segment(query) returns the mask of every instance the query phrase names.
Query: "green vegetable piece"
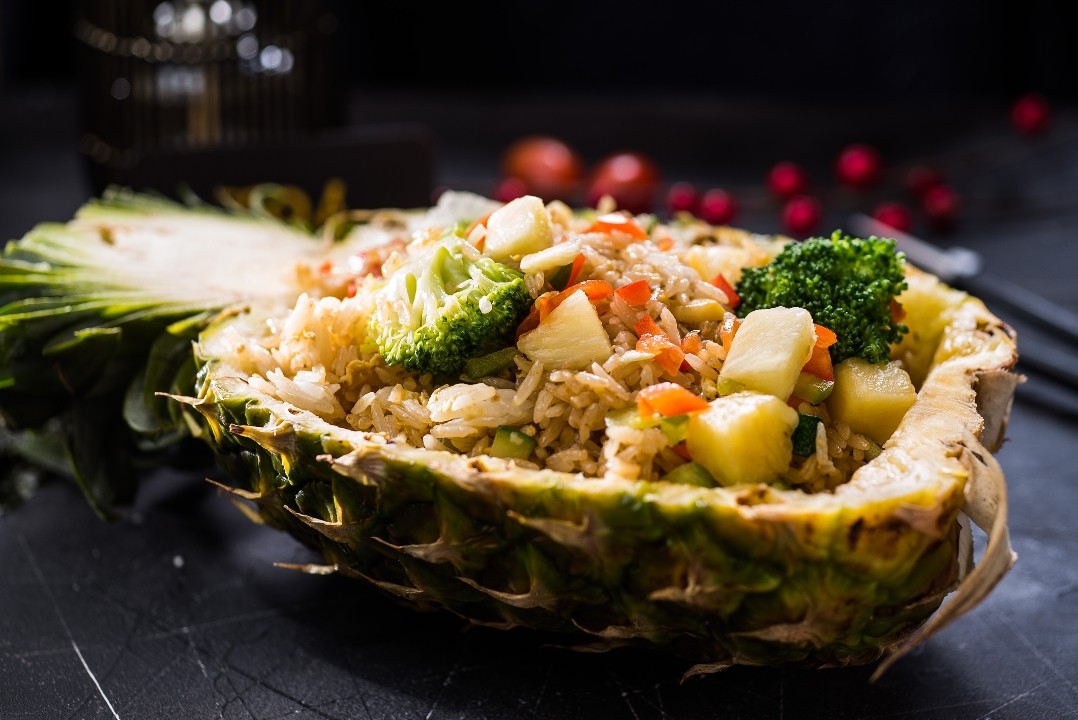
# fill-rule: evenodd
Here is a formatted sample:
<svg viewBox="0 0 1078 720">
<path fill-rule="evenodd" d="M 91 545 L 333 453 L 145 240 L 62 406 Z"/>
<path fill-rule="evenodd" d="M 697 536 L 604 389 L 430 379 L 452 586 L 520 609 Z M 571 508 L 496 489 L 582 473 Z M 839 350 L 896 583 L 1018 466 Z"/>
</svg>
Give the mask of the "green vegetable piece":
<svg viewBox="0 0 1078 720">
<path fill-rule="evenodd" d="M 516 347 L 508 347 L 483 356 L 469 359 L 463 365 L 463 375 L 470 380 L 476 380 L 493 375 L 514 365 L 515 358 L 520 354 Z"/>
<path fill-rule="evenodd" d="M 834 386 L 834 380 L 826 380 L 810 373 L 802 372 L 796 380 L 792 395 L 802 399 L 813 405 L 817 405 L 827 399 Z"/>
<path fill-rule="evenodd" d="M 830 238 L 818 237 L 788 244 L 769 264 L 759 268 L 745 268 L 737 287 L 741 302 L 736 311 L 742 318 L 755 309 L 778 307 L 803 307 L 811 313 L 813 320 L 835 332 L 839 341 L 829 349 L 834 364 L 850 357 L 860 357 L 872 362 L 881 362 L 889 358 L 891 344 L 899 342 L 909 329 L 892 316 L 892 302 L 907 286 L 904 273 L 905 255 L 897 251 L 894 240 L 873 236 L 866 239 L 854 238 L 835 230 Z"/>
<path fill-rule="evenodd" d="M 367 330 L 387 364 L 402 366 L 410 370 L 448 375 L 459 374 L 467 360 L 506 344 L 534 300 L 525 287 L 522 273 L 481 255 L 461 237 L 450 235 L 410 259 L 393 273 L 376 293 Z"/>
<path fill-rule="evenodd" d="M 795 455 L 806 457 L 816 453 L 816 442 L 817 428 L 822 422 L 819 417 L 807 414 L 798 413 L 798 423 L 792 434 L 791 439 L 793 446 L 793 451 Z"/>
<path fill-rule="evenodd" d="M 659 426 L 665 436 L 673 445 L 685 440 L 687 434 L 688 422 L 689 416 L 686 414 L 660 419 Z"/>
<path fill-rule="evenodd" d="M 656 426 L 655 420 L 645 420 L 640 414 L 638 410 L 634 405 L 626 408 L 609 413 L 606 418 L 606 426 L 629 427 L 636 429 L 643 429 Z"/>
<path fill-rule="evenodd" d="M 547 277 L 547 282 L 556 290 L 563 290 L 567 287 L 569 279 L 572 273 L 572 263 L 559 267 L 552 272 Z"/>
<path fill-rule="evenodd" d="M 698 463 L 691 461 L 677 467 L 662 477 L 662 481 L 671 483 L 700 486 L 701 487 L 716 487 L 717 484 L 707 469 Z"/>
<path fill-rule="evenodd" d="M 501 426 L 497 430 L 490 448 L 489 454 L 493 456 L 508 459 L 526 459 L 530 456 L 536 445 L 536 440 L 516 428 Z"/>
</svg>

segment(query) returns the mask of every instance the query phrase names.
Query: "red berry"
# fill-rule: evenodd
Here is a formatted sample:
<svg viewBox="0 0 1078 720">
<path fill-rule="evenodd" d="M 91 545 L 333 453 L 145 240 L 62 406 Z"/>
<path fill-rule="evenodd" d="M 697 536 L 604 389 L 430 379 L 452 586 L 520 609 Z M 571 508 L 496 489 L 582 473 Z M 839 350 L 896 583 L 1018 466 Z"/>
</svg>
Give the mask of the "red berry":
<svg viewBox="0 0 1078 720">
<path fill-rule="evenodd" d="M 768 185 L 773 195 L 782 200 L 804 193 L 808 188 L 808 175 L 800 165 L 789 161 L 783 161 L 775 164 L 771 169 L 768 176 Z"/>
<path fill-rule="evenodd" d="M 913 196 L 919 199 L 923 198 L 927 191 L 936 186 L 944 182 L 942 174 L 935 168 L 925 165 L 915 165 L 907 171 L 905 179 L 905 186 L 908 192 Z"/>
<path fill-rule="evenodd" d="M 699 197 L 695 186 L 687 182 L 677 182 L 670 186 L 667 193 L 667 205 L 668 211 L 672 214 L 683 212 L 694 213 L 697 207 Z"/>
<path fill-rule="evenodd" d="M 909 232 L 911 225 L 911 214 L 909 209 L 902 203 L 888 201 L 878 204 L 873 213 L 874 219 L 900 232 Z"/>
<path fill-rule="evenodd" d="M 960 201 L 958 194 L 948 185 L 940 184 L 930 189 L 925 195 L 922 201 L 922 208 L 930 225 L 937 230 L 949 230 L 957 219 Z"/>
<path fill-rule="evenodd" d="M 738 211 L 737 203 L 729 193 L 719 188 L 713 188 L 706 191 L 700 199 L 698 214 L 705 222 L 716 225 L 723 225 L 732 222 Z"/>
<path fill-rule="evenodd" d="M 882 172 L 882 160 L 876 149 L 864 144 L 856 143 L 848 146 L 841 151 L 836 160 L 835 172 L 838 179 L 842 184 L 861 189 L 870 187 L 878 182 Z"/>
<path fill-rule="evenodd" d="M 529 190 L 527 183 L 516 177 L 511 176 L 504 178 L 498 182 L 492 194 L 492 198 L 500 202 L 506 203 L 524 195 L 528 194 Z"/>
<path fill-rule="evenodd" d="M 1011 107 L 1011 120 L 1018 133 L 1029 136 L 1039 135 L 1045 131 L 1049 123 L 1051 111 L 1048 103 L 1044 97 L 1037 93 L 1030 93 L 1020 97 Z"/>
<path fill-rule="evenodd" d="M 815 231 L 821 221 L 822 211 L 819 202 L 811 196 L 801 195 L 792 198 L 787 202 L 782 211 L 782 222 L 786 232 L 794 236 L 806 236 Z"/>
</svg>

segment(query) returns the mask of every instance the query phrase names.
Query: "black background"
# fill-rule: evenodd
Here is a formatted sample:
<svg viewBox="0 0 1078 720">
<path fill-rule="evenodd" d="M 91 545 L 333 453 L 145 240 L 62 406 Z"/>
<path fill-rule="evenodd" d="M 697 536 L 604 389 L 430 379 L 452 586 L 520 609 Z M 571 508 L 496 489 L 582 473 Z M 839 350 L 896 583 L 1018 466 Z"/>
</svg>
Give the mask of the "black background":
<svg viewBox="0 0 1078 720">
<path fill-rule="evenodd" d="M 114 525 L 99 521 L 70 483 L 53 479 L 19 509 L 0 517 L 0 718 L 392 718 L 690 720 L 709 718 L 945 719 L 1078 717 L 1078 469 L 1078 392 L 1033 373 L 1018 391 L 1007 442 L 999 454 L 1011 490 L 1010 528 L 1020 560 L 987 601 L 870 685 L 870 668 L 818 671 L 740 668 L 681 684 L 682 663 L 658 654 L 583 655 L 558 651 L 526 633 L 468 630 L 449 617 L 416 614 L 346 578 L 297 576 L 271 564 L 315 559 L 285 535 L 250 523 L 203 480 L 214 468 L 147 475 L 132 513 Z M 797 159 L 812 169 L 831 227 L 884 197 L 902 197 L 901 172 L 922 160 L 943 168 L 964 199 L 960 221 L 950 233 L 915 228 L 934 242 L 970 246 L 983 254 L 987 268 L 1078 312 L 1078 137 L 1075 3 L 962 1 L 883 3 L 488 4 L 465 11 L 459 4 L 339 3 L 335 51 L 344 126 L 369 129 L 417 122 L 433 131 L 437 184 L 485 192 L 495 185 L 499 151 L 514 137 L 537 130 L 567 137 L 590 159 L 620 147 L 644 148 L 659 160 L 668 181 L 682 178 L 730 188 L 746 203 L 738 224 L 764 232 L 778 230 L 777 209 L 763 189 L 764 172 L 776 159 Z M 39 220 L 66 220 L 92 193 L 79 152 L 79 104 L 71 4 L 0 0 L 0 238 L 16 238 Z M 874 193 L 854 194 L 835 187 L 829 172 L 835 151 L 850 140 L 869 140 L 885 154 L 887 176 Z M 1042 138 L 1019 137 L 1006 118 L 1012 99 L 1034 89 L 1054 103 L 1053 126 Z M 1018 330 L 1023 353 L 1054 346 L 1052 336 L 995 306 Z M 1073 348 L 1060 348 L 1063 363 L 1078 367 Z"/>
</svg>

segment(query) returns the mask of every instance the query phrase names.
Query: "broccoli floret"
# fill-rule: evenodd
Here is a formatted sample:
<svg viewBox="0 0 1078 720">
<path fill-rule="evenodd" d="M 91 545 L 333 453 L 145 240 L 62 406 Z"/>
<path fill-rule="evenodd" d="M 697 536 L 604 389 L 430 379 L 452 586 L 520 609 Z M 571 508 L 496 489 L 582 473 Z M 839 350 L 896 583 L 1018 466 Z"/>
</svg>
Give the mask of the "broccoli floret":
<svg viewBox="0 0 1078 720">
<path fill-rule="evenodd" d="M 834 331 L 839 341 L 830 348 L 833 363 L 837 363 L 849 357 L 860 357 L 872 362 L 881 362 L 889 358 L 889 345 L 899 341 L 908 330 L 893 314 L 892 301 L 907 285 L 903 269 L 906 257 L 896 249 L 894 240 L 872 236 L 866 239 L 850 237 L 836 230 L 830 238 L 818 237 L 788 244 L 767 266 L 744 269 L 736 290 L 741 300 L 736 312 L 742 317 L 752 310 L 781 306 L 806 308 L 816 322 Z"/>
<path fill-rule="evenodd" d="M 476 249 L 459 236 L 450 235 L 412 258 L 390 275 L 385 284 L 376 292 L 367 330 L 387 364 L 402 366 L 410 370 L 448 375 L 458 374 L 467 359 L 504 346 L 533 302 L 520 272 L 480 255 Z"/>
</svg>

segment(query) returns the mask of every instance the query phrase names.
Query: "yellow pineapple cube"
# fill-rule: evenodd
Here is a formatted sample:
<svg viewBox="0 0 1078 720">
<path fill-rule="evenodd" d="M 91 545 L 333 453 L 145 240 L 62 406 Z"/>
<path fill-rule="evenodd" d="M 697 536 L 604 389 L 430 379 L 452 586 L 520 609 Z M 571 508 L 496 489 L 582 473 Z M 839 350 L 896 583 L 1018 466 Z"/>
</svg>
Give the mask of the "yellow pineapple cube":
<svg viewBox="0 0 1078 720">
<path fill-rule="evenodd" d="M 578 290 L 563 301 L 534 329 L 521 336 L 517 342 L 518 349 L 533 361 L 541 361 L 547 369 L 562 369 L 579 370 L 587 368 L 594 362 L 602 363 L 612 355 L 613 349 L 606 331 L 593 305 L 583 291 Z"/>
<path fill-rule="evenodd" d="M 727 383 L 737 383 L 746 389 L 769 394 L 786 401 L 791 394 L 802 368 L 811 355 L 816 339 L 814 325 L 810 313 L 802 308 L 777 307 L 752 311 L 744 318 L 733 339 L 729 353 L 720 372 L 720 378 Z"/>
<path fill-rule="evenodd" d="M 772 482 L 790 465 L 793 450 L 791 436 L 798 423 L 798 413 L 783 401 L 771 395 L 751 392 L 739 392 L 713 400 L 707 409 L 690 415 L 686 437 L 686 446 L 694 461 L 705 467 L 719 484 L 725 486 L 748 483 Z"/>
<path fill-rule="evenodd" d="M 514 256 L 518 257 L 540 251 L 553 245 L 553 227 L 550 215 L 542 200 L 535 196 L 526 195 L 513 200 L 492 213 L 486 224 L 487 229 L 483 249 L 485 254 L 495 260 L 503 260 Z"/>
<path fill-rule="evenodd" d="M 853 432 L 863 434 L 882 446 L 893 433 L 916 398 L 916 391 L 908 374 L 897 364 L 893 362 L 874 364 L 860 358 L 849 358 L 835 366 L 835 380 L 832 392 L 826 402 L 833 421 L 847 423 Z"/>
</svg>

